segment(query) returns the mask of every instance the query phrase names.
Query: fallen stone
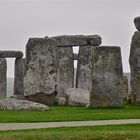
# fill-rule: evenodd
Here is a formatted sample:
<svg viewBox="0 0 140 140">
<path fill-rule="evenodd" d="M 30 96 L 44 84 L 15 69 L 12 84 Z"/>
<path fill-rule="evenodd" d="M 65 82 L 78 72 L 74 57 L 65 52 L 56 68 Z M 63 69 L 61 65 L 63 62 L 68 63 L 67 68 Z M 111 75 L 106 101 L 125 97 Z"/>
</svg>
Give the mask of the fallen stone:
<svg viewBox="0 0 140 140">
<path fill-rule="evenodd" d="M 57 92 L 56 94 L 55 92 L 51 94 L 39 93 L 34 94 L 30 95 L 27 96 L 26 94 L 25 98 L 30 101 L 36 102 L 47 105 L 54 105 L 56 101 L 56 96 Z"/>
<path fill-rule="evenodd" d="M 132 38 L 131 47 L 129 60 L 130 64 L 131 74 L 131 87 L 132 99 L 134 104 L 140 105 L 140 32 L 138 31 L 136 31 L 133 36 Z"/>
<path fill-rule="evenodd" d="M 41 104 L 29 101 L 16 99 L 10 98 L 7 98 L 0 100 L 0 109 L 9 110 L 37 110 L 44 111 L 49 110 L 48 106 Z"/>
<path fill-rule="evenodd" d="M 101 37 L 98 35 L 86 35 L 88 36 L 80 35 L 62 35 L 64 36 L 60 36 L 50 37 L 56 41 L 57 46 L 62 46 L 60 47 L 65 46 L 63 47 L 72 46 L 78 46 L 93 45 L 98 46 L 100 45 L 102 41 L 101 42 Z"/>
<path fill-rule="evenodd" d="M 23 53 L 20 51 L 0 51 L 0 57 L 5 58 L 12 58 L 10 57 L 14 58 L 12 57 L 18 58 L 22 58 L 23 57 Z"/>
<path fill-rule="evenodd" d="M 90 94 L 90 107 L 122 107 L 123 105 L 123 76 L 122 65 L 121 52 L 120 47 L 110 46 L 103 46 L 101 47 L 97 47 L 93 48 L 93 52 L 92 71 L 92 86 Z"/>
<path fill-rule="evenodd" d="M 89 91 L 87 90 L 82 89 L 78 88 L 72 88 L 68 89 L 65 91 L 66 93 L 65 92 L 66 96 L 67 104 L 71 106 L 86 106 L 89 102 Z"/>
<path fill-rule="evenodd" d="M 58 65 L 57 50 L 56 52 L 57 47 L 55 43 L 52 39 L 38 38 L 30 38 L 26 46 L 26 62 L 25 67 L 24 86 L 24 94 L 26 97 L 29 96 L 29 99 L 39 101 L 43 103 L 45 99 L 47 104 L 48 99 L 45 98 L 53 96 L 57 93 L 57 71 Z M 51 101 L 51 103 L 55 102 L 56 101 Z M 50 98 L 53 99 L 55 98 Z"/>
<path fill-rule="evenodd" d="M 140 15 L 139 17 L 135 17 L 134 19 L 134 23 L 137 30 L 140 31 Z"/>
<path fill-rule="evenodd" d="M 74 64 L 73 55 L 73 51 L 72 47 L 59 47 L 58 50 L 59 63 L 57 64 L 59 65 L 58 68 L 58 98 L 65 97 L 65 90 L 69 88 L 72 88 L 74 83 L 73 84 L 74 78 Z"/>
<path fill-rule="evenodd" d="M 6 92 L 7 80 L 6 76 L 7 68 L 7 62 L 5 58 L 0 58 L 0 99 L 2 99 L 6 97 Z"/>
</svg>

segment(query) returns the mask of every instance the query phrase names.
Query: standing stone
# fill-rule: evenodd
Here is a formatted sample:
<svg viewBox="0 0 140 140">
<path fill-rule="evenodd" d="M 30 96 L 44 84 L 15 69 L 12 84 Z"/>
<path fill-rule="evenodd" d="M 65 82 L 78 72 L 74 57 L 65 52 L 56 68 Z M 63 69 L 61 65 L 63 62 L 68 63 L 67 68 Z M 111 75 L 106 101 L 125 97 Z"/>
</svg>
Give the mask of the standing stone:
<svg viewBox="0 0 140 140">
<path fill-rule="evenodd" d="M 128 86 L 128 80 L 127 76 L 123 76 L 123 91 L 124 99 L 127 100 L 128 95 L 129 91 Z"/>
<path fill-rule="evenodd" d="M 121 107 L 123 104 L 123 86 L 122 82 L 123 74 L 122 67 L 121 52 L 120 47 L 115 47 L 104 46 L 100 47 L 97 47 L 93 49 L 93 53 L 92 70 L 92 89 L 90 95 L 90 106 L 93 107 Z"/>
<path fill-rule="evenodd" d="M 6 90 L 7 80 L 6 75 L 7 67 L 7 63 L 6 59 L 2 58 L 0 58 L 0 99 L 2 99 L 6 97 Z"/>
<path fill-rule="evenodd" d="M 87 45 L 89 46 L 80 46 L 79 48 L 78 61 L 77 70 L 76 87 L 78 88 L 87 89 L 85 90 L 90 90 L 91 81 L 92 61 L 92 48 L 96 46 Z"/>
<path fill-rule="evenodd" d="M 58 47 L 58 54 L 59 60 L 58 75 L 58 94 L 59 98 L 64 97 L 65 97 L 65 90 L 69 88 L 72 88 L 74 83 L 74 68 L 73 51 L 72 47 Z"/>
<path fill-rule="evenodd" d="M 15 63 L 15 69 L 14 84 L 14 95 L 19 96 L 24 96 L 24 81 L 23 83 L 25 68 L 25 58 L 16 58 Z"/>
<path fill-rule="evenodd" d="M 133 36 L 132 39 L 131 45 L 130 56 L 129 60 L 130 64 L 131 72 L 131 85 L 132 95 L 132 99 L 134 104 L 140 105 L 140 32 L 138 31 L 136 31 Z"/>
<path fill-rule="evenodd" d="M 55 96 L 57 92 L 57 70 L 58 64 L 57 60 L 58 60 L 56 51 L 57 47 L 55 43 L 52 39 L 46 38 L 30 38 L 28 42 L 26 48 L 26 61 L 25 68 L 24 87 L 24 93 L 28 100 L 39 102 L 47 105 L 51 105 L 54 104 L 55 100 Z"/>
</svg>

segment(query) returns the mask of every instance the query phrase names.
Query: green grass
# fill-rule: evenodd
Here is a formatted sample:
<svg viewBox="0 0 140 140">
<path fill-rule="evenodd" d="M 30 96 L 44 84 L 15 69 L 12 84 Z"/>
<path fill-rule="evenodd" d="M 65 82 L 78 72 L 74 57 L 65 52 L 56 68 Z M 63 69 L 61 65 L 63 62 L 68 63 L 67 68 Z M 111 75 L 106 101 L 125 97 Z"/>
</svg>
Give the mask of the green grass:
<svg viewBox="0 0 140 140">
<path fill-rule="evenodd" d="M 100 120 L 119 119 L 132 119 L 140 118 L 140 107 L 129 105 L 127 105 L 123 108 L 107 108 L 101 109 L 103 108 L 98 109 L 94 109 L 81 107 L 50 107 L 50 109 L 51 110 L 42 112 L 40 111 L 0 111 L 0 123 L 13 122 L 46 122 L 65 121 L 79 121 L 96 120 Z"/>
<path fill-rule="evenodd" d="M 129 125 L 121 125 L 99 126 L 73 127 L 52 128 L 47 129 L 29 130 L 8 131 L 0 131 L 0 140 L 140 140 L 140 124 L 133 124 Z"/>
</svg>

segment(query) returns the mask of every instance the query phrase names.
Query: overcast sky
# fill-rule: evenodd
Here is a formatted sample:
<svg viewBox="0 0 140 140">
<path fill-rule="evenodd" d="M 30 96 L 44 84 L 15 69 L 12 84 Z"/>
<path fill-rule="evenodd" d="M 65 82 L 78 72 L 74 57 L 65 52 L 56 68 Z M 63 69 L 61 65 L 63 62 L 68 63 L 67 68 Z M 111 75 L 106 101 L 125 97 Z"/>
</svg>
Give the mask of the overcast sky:
<svg viewBox="0 0 140 140">
<path fill-rule="evenodd" d="M 20 50 L 25 52 L 25 47 L 29 37 L 36 37 L 53 36 L 67 34 L 97 34 L 101 36 L 103 41 L 102 45 L 109 45 L 120 46 L 122 51 L 123 67 L 124 72 L 129 72 L 130 70 L 128 61 L 130 48 L 130 44 L 132 36 L 135 30 L 136 30 L 133 21 L 134 17 L 140 15 L 140 0 L 0 0 L 0 50 Z M 14 69 L 14 59 L 8 59 L 8 76 L 13 77 Z"/>
</svg>

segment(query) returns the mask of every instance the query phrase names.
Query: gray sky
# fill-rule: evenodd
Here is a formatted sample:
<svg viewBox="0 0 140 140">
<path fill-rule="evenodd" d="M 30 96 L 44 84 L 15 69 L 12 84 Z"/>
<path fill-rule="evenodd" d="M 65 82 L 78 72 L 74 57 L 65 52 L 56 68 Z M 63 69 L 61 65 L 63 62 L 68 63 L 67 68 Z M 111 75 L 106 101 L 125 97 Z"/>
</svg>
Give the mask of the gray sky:
<svg viewBox="0 0 140 140">
<path fill-rule="evenodd" d="M 134 17 L 140 15 L 140 0 L 0 0 L 0 50 L 20 50 L 25 52 L 25 46 L 27 42 L 29 37 L 39 37 L 59 35 L 66 34 L 99 34 L 102 38 L 103 42 L 102 45 L 111 45 L 120 46 L 122 51 L 123 65 L 124 72 L 128 72 L 130 71 L 128 62 L 130 46 L 131 39 L 134 32 L 136 30 L 134 26 L 133 21 Z M 8 59 L 8 76 L 13 77 L 14 69 L 14 59 Z"/>
</svg>

